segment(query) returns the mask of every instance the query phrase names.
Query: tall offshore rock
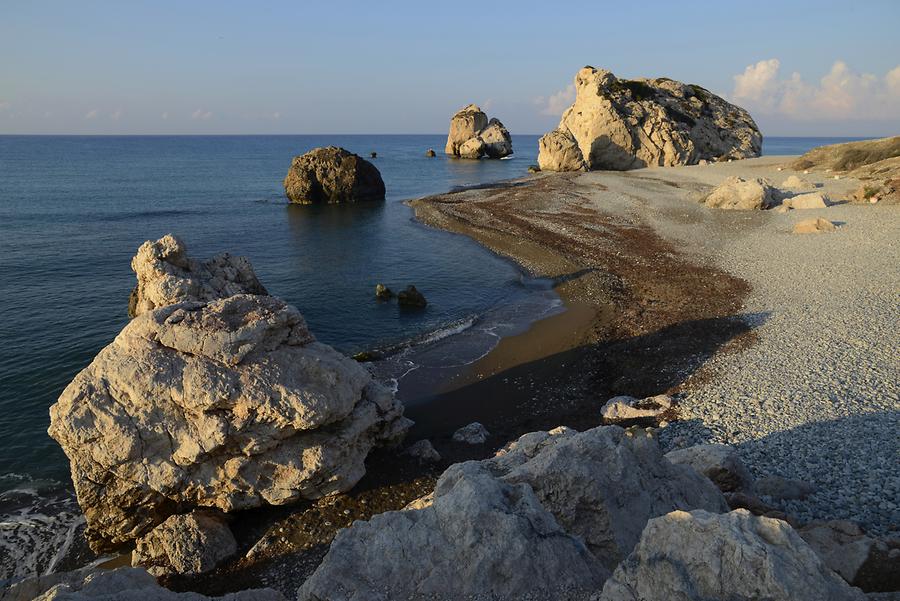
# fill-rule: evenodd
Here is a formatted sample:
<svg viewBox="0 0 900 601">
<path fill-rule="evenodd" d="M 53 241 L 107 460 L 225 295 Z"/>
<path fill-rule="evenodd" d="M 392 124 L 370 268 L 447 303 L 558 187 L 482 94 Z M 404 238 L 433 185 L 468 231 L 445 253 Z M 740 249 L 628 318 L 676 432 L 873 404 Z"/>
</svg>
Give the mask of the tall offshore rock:
<svg viewBox="0 0 900 601">
<path fill-rule="evenodd" d="M 397 442 L 412 423 L 404 417 L 402 404 L 361 365 L 314 338 L 298 310 L 280 299 L 262 294 L 238 294 L 221 298 L 181 298 L 179 302 L 141 312 L 73 379 L 50 410 L 50 433 L 68 456 L 77 496 L 87 522 L 87 539 L 95 550 L 111 549 L 140 537 L 172 515 L 186 513 L 196 508 L 215 508 L 226 512 L 266 505 L 281 505 L 302 499 L 313 499 L 350 489 L 365 474 L 364 461 L 371 448 Z"/>
<path fill-rule="evenodd" d="M 585 169 L 625 170 L 650 166 L 666 166 L 694 164 L 701 160 L 739 159 L 759 156 L 763 137 L 749 113 L 699 86 L 685 84 L 666 78 L 621 80 L 609 71 L 588 66 L 580 70 L 575 77 L 576 101 L 563 113 L 558 128 L 542 138 L 539 144 L 539 164 L 546 170 L 574 170 L 581 167 L 568 141 L 571 136 L 579 148 Z M 557 153 L 565 153 L 565 157 L 556 157 Z"/>
<path fill-rule="evenodd" d="M 513 153 L 511 137 L 504 125 L 496 118 L 488 119 L 486 114 L 475 104 L 470 104 L 457 112 L 451 119 L 447 143 L 445 147 L 445 154 L 461 158 L 477 159 L 485 156 L 489 158 L 502 158 Z"/>
</svg>

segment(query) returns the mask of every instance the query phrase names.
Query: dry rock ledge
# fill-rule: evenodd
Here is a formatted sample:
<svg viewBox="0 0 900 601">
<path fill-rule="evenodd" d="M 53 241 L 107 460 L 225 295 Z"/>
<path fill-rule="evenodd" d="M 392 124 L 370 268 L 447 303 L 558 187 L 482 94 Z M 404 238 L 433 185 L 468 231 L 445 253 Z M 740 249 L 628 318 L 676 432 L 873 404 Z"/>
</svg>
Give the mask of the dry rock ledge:
<svg viewBox="0 0 900 601">
<path fill-rule="evenodd" d="M 111 549 L 142 536 L 170 516 L 203 506 L 228 511 L 316 498 L 350 489 L 364 474 L 364 459 L 374 446 L 394 443 L 403 437 L 411 422 L 403 417 L 403 406 L 359 364 L 314 339 L 297 309 L 268 295 L 239 294 L 217 299 L 188 299 L 140 314 L 71 381 L 51 410 L 50 435 L 59 442 L 69 459 L 77 498 L 87 520 L 87 540 L 95 550 Z M 157 277 L 170 278 L 164 258 Z"/>
<path fill-rule="evenodd" d="M 643 167 L 695 164 L 702 160 L 718 160 L 757 157 L 761 152 L 762 136 L 749 113 L 699 86 L 686 84 L 666 78 L 621 80 L 609 71 L 588 66 L 580 70 L 575 77 L 576 98 L 574 104 L 563 113 L 558 128 L 544 136 L 539 143 L 539 165 L 542 170 L 571 171 L 583 169 L 625 170 Z"/>
<path fill-rule="evenodd" d="M 488 120 L 487 116 L 476 104 L 471 104 L 459 110 L 451 119 L 449 132 L 445 151 L 447 155 L 470 159 L 478 159 L 482 157 L 493 158 L 502 158 L 513 153 L 511 137 L 508 131 L 498 119 L 494 118 Z"/>
<path fill-rule="evenodd" d="M 386 189 L 379 171 L 373 164 L 357 155 L 339 147 L 329 146 L 314 149 L 293 159 L 283 183 L 285 194 L 291 202 L 301 204 L 332 203 L 384 200 Z"/>
</svg>

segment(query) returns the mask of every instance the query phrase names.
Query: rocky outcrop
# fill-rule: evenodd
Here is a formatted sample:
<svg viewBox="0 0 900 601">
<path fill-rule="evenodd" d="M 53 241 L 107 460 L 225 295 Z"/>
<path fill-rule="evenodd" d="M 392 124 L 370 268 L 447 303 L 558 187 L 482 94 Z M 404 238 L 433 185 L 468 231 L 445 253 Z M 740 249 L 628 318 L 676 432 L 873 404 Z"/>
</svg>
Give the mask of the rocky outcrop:
<svg viewBox="0 0 900 601">
<path fill-rule="evenodd" d="M 665 456 L 673 464 L 689 466 L 710 479 L 722 492 L 752 492 L 754 487 L 754 480 L 749 470 L 744 464 L 733 447 L 720 444 L 703 444 L 668 452 Z"/>
<path fill-rule="evenodd" d="M 799 171 L 807 170 L 820 171 L 839 171 L 843 172 L 858 171 L 865 167 L 900 157 L 900 136 L 879 139 L 851 142 L 817 147 L 803 154 L 791 164 L 792 168 Z"/>
<path fill-rule="evenodd" d="M 378 200 L 385 200 L 385 185 L 377 168 L 366 160 L 342 148 L 330 146 L 315 149 L 294 158 L 283 182 L 286 195 L 291 202 L 300 204 L 337 203 Z"/>
<path fill-rule="evenodd" d="M 753 516 L 744 509 L 725 514 L 713 514 L 703 511 L 684 512 L 677 511 L 650 521 L 633 553 L 619 566 L 603 588 L 601 601 L 704 601 L 710 599 L 765 599 L 771 601 L 864 601 L 865 597 L 859 590 L 851 587 L 829 568 L 789 525 L 779 520 Z"/>
<path fill-rule="evenodd" d="M 489 158 L 501 158 L 513 154 L 510 134 L 499 120 L 495 118 L 488 120 L 487 116 L 476 104 L 470 104 L 459 111 L 451 118 L 449 134 L 445 150 L 446 154 L 462 158 L 477 159 L 485 156 Z"/>
<path fill-rule="evenodd" d="M 186 245 L 173 235 L 169 234 L 156 241 L 146 241 L 139 248 L 130 264 L 138 280 L 129 300 L 129 316 L 133 317 L 160 307 L 186 301 L 206 301 L 224 298 L 238 294 L 267 294 L 266 290 L 258 280 L 250 263 L 246 258 L 223 253 L 204 261 L 188 257 Z"/>
<path fill-rule="evenodd" d="M 320 566 L 298 591 L 299 601 L 340 601 L 355 599 L 458 599 L 469 598 L 502 599 L 584 599 L 601 586 L 608 573 L 591 555 L 580 540 L 566 533 L 554 517 L 543 507 L 529 485 L 501 482 L 480 462 L 467 462 L 451 466 L 438 480 L 432 502 L 420 509 L 386 512 L 366 521 L 359 521 L 338 533 Z"/>
<path fill-rule="evenodd" d="M 137 538 L 170 516 L 197 507 L 214 507 L 225 511 L 311 499 L 349 489 L 364 475 L 364 459 L 373 446 L 395 442 L 409 426 L 400 403 L 359 364 L 314 339 L 298 310 L 271 296 L 237 295 L 219 301 L 178 303 L 139 315 L 72 380 L 52 407 L 49 434 L 58 441 L 69 458 L 76 494 L 87 521 L 87 538 L 95 550 L 108 549 Z"/>
<path fill-rule="evenodd" d="M 526 434 L 488 463 L 494 473 L 507 482 L 528 484 L 541 502 L 568 532 L 580 536 L 599 560 L 610 569 L 631 552 L 648 520 L 678 509 L 705 509 L 711 511 L 729 511 L 722 495 L 710 481 L 690 468 L 671 464 L 663 456 L 655 439 L 644 429 L 627 430 L 609 425 L 579 433 L 567 428 Z"/>
<path fill-rule="evenodd" d="M 539 140 L 538 167 L 543 171 L 581 171 L 586 169 L 585 161 L 577 141 L 568 130 L 556 129 L 542 136 Z"/>
<path fill-rule="evenodd" d="M 726 179 L 702 199 L 706 207 L 730 210 L 759 210 L 768 208 L 776 203 L 779 193 L 765 179 L 755 178 L 749 180 L 736 176 L 731 176 Z"/>
<path fill-rule="evenodd" d="M 798 234 L 812 234 L 832 232 L 836 230 L 836 227 L 833 222 L 823 218 L 816 218 L 797 222 L 793 227 L 793 233 Z"/>
<path fill-rule="evenodd" d="M 286 601 L 283 595 L 272 589 L 252 589 L 217 597 L 211 597 L 191 592 L 177 593 L 161 587 L 153 576 L 143 569 L 126 567 L 113 570 L 89 568 L 72 572 L 58 573 L 17 583 L 5 591 L 0 591 L 0 601 L 215 601 Z"/>
<path fill-rule="evenodd" d="M 607 70 L 584 67 L 575 76 L 576 100 L 563 114 L 557 129 L 568 133 L 576 140 L 587 167 L 591 169 L 624 170 L 650 166 L 663 166 L 695 164 L 702 160 L 755 157 L 760 155 L 762 137 L 754 121 L 746 111 L 728 102 L 699 86 L 684 84 L 667 78 L 620 80 Z"/>
<path fill-rule="evenodd" d="M 212 570 L 236 552 L 237 546 L 230 529 L 222 516 L 210 511 L 197 510 L 188 514 L 174 515 L 137 540 L 132 556 L 132 565 L 144 567 L 150 573 L 157 576 L 168 574 L 199 574 Z"/>
</svg>

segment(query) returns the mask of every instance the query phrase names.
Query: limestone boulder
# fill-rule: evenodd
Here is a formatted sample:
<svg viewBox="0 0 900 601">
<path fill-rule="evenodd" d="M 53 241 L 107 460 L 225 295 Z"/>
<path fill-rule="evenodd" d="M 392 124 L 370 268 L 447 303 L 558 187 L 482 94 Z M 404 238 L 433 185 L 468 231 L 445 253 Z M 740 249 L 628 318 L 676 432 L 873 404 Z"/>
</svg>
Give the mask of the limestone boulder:
<svg viewBox="0 0 900 601">
<path fill-rule="evenodd" d="M 829 220 L 822 218 L 817 218 L 799 221 L 793 225 L 793 233 L 798 234 L 814 234 L 832 232 L 836 230 L 835 224 Z"/>
<path fill-rule="evenodd" d="M 695 164 L 702 160 L 714 160 L 746 158 L 760 156 L 762 137 L 756 124 L 747 112 L 697 85 L 688 85 L 666 78 L 627 80 L 619 79 L 609 71 L 588 66 L 580 70 L 575 76 L 576 100 L 562 115 L 558 129 L 570 133 L 577 142 L 588 169 L 624 170 L 650 166 Z"/>
<path fill-rule="evenodd" d="M 482 157 L 493 158 L 502 158 L 513 153 L 511 137 L 508 131 L 498 119 L 494 118 L 488 120 L 487 116 L 476 104 L 470 104 L 459 111 L 451 118 L 449 134 L 445 149 L 446 155 L 470 159 L 477 159 Z"/>
<path fill-rule="evenodd" d="M 239 294 L 268 294 L 257 278 L 251 264 L 246 258 L 223 253 L 206 260 L 200 260 L 188 257 L 186 244 L 174 235 L 169 234 L 156 241 L 146 241 L 139 248 L 130 265 L 138 280 L 129 300 L 129 316 L 133 317 L 160 307 L 186 301 L 209 301 Z"/>
<path fill-rule="evenodd" d="M 112 570 L 89 568 L 71 572 L 58 573 L 17 583 L 5 591 L 0 591 L 0 601 L 286 601 L 283 595 L 272 589 L 251 589 L 216 597 L 211 597 L 191 592 L 178 593 L 161 587 L 153 576 L 143 569 L 124 567 Z"/>
<path fill-rule="evenodd" d="M 805 178 L 795 175 L 791 175 L 783 181 L 780 188 L 794 192 L 801 192 L 813 190 L 817 187 L 814 184 Z"/>
<path fill-rule="evenodd" d="M 452 441 L 475 445 L 476 444 L 484 444 L 490 435 L 487 429 L 480 422 L 473 422 L 455 431 L 452 436 Z"/>
<path fill-rule="evenodd" d="M 783 204 L 788 207 L 795 210 L 814 209 L 821 209 L 829 207 L 831 202 L 828 196 L 820 192 L 811 192 L 813 193 L 800 194 L 784 200 Z"/>
<path fill-rule="evenodd" d="M 705 601 L 711 599 L 765 599 L 769 601 L 864 601 L 866 597 L 860 590 L 851 587 L 829 568 L 789 525 L 779 520 L 754 516 L 744 509 L 724 514 L 714 514 L 703 511 L 677 511 L 650 521 L 633 553 L 620 564 L 603 588 L 600 601 Z"/>
<path fill-rule="evenodd" d="M 678 465 L 687 465 L 710 479 L 722 492 L 751 492 L 754 487 L 754 480 L 749 470 L 742 461 L 734 448 L 728 445 L 716 444 L 703 444 L 672 451 L 664 456 L 671 462 Z"/>
<path fill-rule="evenodd" d="M 891 591 L 900 590 L 900 543 L 891 544 L 868 535 L 856 523 L 845 520 L 834 520 L 830 521 L 817 521 L 806 524 L 798 530 L 801 537 L 811 546 L 827 565 L 849 583 L 866 591 Z"/>
<path fill-rule="evenodd" d="M 132 565 L 144 567 L 150 573 L 157 576 L 169 574 L 200 574 L 212 570 L 236 552 L 237 545 L 228 525 L 221 515 L 210 511 L 196 510 L 190 513 L 171 516 L 136 541 L 135 549 L 132 554 Z"/>
<path fill-rule="evenodd" d="M 476 461 L 452 465 L 438 480 L 432 501 L 415 505 L 421 508 L 383 513 L 367 521 L 358 521 L 338 533 L 319 567 L 297 592 L 299 601 L 331 601 L 409 599 L 586 599 L 599 589 L 608 574 L 579 539 L 567 533 L 527 484 L 510 484 L 497 479 L 486 466 Z"/>
<path fill-rule="evenodd" d="M 546 134 L 539 139 L 538 165 L 541 171 L 583 171 L 586 167 L 584 159 L 577 141 L 568 130 L 556 129 Z"/>
<path fill-rule="evenodd" d="M 618 564 L 636 545 L 648 520 L 678 509 L 703 509 L 714 512 L 727 512 L 728 507 L 723 496 L 710 480 L 688 467 L 670 463 L 663 455 L 655 438 L 642 428 L 628 431 L 616 426 L 605 426 L 579 433 L 566 428 L 526 434 L 495 457 L 485 462 L 504 482 L 529 485 L 541 503 L 569 533 L 581 537 L 597 559 L 611 569 Z"/>
<path fill-rule="evenodd" d="M 768 208 L 776 203 L 778 196 L 777 191 L 765 180 L 760 178 L 746 179 L 736 176 L 727 177 L 720 185 L 718 185 L 702 200 L 707 207 L 730 210 L 759 210 Z"/>
<path fill-rule="evenodd" d="M 348 490 L 364 475 L 364 459 L 373 446 L 397 442 L 411 423 L 403 417 L 403 406 L 358 363 L 314 339 L 297 309 L 272 296 L 237 295 L 214 301 L 177 303 L 139 315 L 72 380 L 51 408 L 49 432 L 69 458 L 74 486 L 87 522 L 86 536 L 94 550 L 110 549 L 140 537 L 170 516 L 199 507 L 217 508 L 225 512 L 265 505 L 280 505 Z"/>
<path fill-rule="evenodd" d="M 339 147 L 330 146 L 317 148 L 294 158 L 283 183 L 286 196 L 291 202 L 300 204 L 339 203 L 384 200 L 386 190 L 381 174 L 373 164 L 357 155 Z"/>
<path fill-rule="evenodd" d="M 617 396 L 608 400 L 601 409 L 601 416 L 608 422 L 613 423 L 639 419 L 660 418 L 673 407 L 673 399 L 669 396 L 664 394 L 640 399 L 628 396 Z"/>
<path fill-rule="evenodd" d="M 441 461 L 441 456 L 430 441 L 425 438 L 414 443 L 404 450 L 404 454 L 408 455 L 417 459 L 423 463 L 435 463 Z"/>
</svg>

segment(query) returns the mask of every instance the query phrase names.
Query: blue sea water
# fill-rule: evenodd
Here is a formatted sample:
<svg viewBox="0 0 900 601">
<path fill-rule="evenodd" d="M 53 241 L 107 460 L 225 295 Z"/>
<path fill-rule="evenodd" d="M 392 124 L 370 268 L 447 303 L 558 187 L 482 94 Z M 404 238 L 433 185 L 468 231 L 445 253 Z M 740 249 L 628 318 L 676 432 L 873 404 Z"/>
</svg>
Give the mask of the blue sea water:
<svg viewBox="0 0 900 601">
<path fill-rule="evenodd" d="M 462 333 L 452 352 L 421 353 L 416 360 L 438 364 L 477 358 L 491 341 L 554 308 L 554 298 L 545 283 L 529 280 L 516 267 L 465 238 L 420 226 L 402 200 L 521 176 L 536 158 L 537 136 L 513 136 L 516 155 L 501 161 L 458 161 L 443 156 L 444 135 L 332 136 L 96 137 L 38 136 L 0 136 L 0 491 L 22 485 L 22 481 L 67 481 L 67 462 L 56 444 L 47 436 L 48 408 L 71 379 L 125 324 L 128 295 L 135 281 L 129 262 L 141 242 L 174 232 L 187 243 L 191 256 L 204 257 L 224 251 L 248 256 L 267 289 L 299 307 L 317 338 L 347 353 Z M 292 156 L 331 143 L 366 156 L 373 150 L 388 191 L 386 203 L 322 206 L 293 206 L 285 201 L 281 184 Z M 381 281 L 396 289 L 413 283 L 428 296 L 429 304 L 425 311 L 407 311 L 373 300 L 373 286 Z M 830 138 L 767 138 L 765 154 L 798 154 L 814 146 L 847 140 Z M 425 158 L 427 148 L 438 150 L 438 158 Z"/>
</svg>

